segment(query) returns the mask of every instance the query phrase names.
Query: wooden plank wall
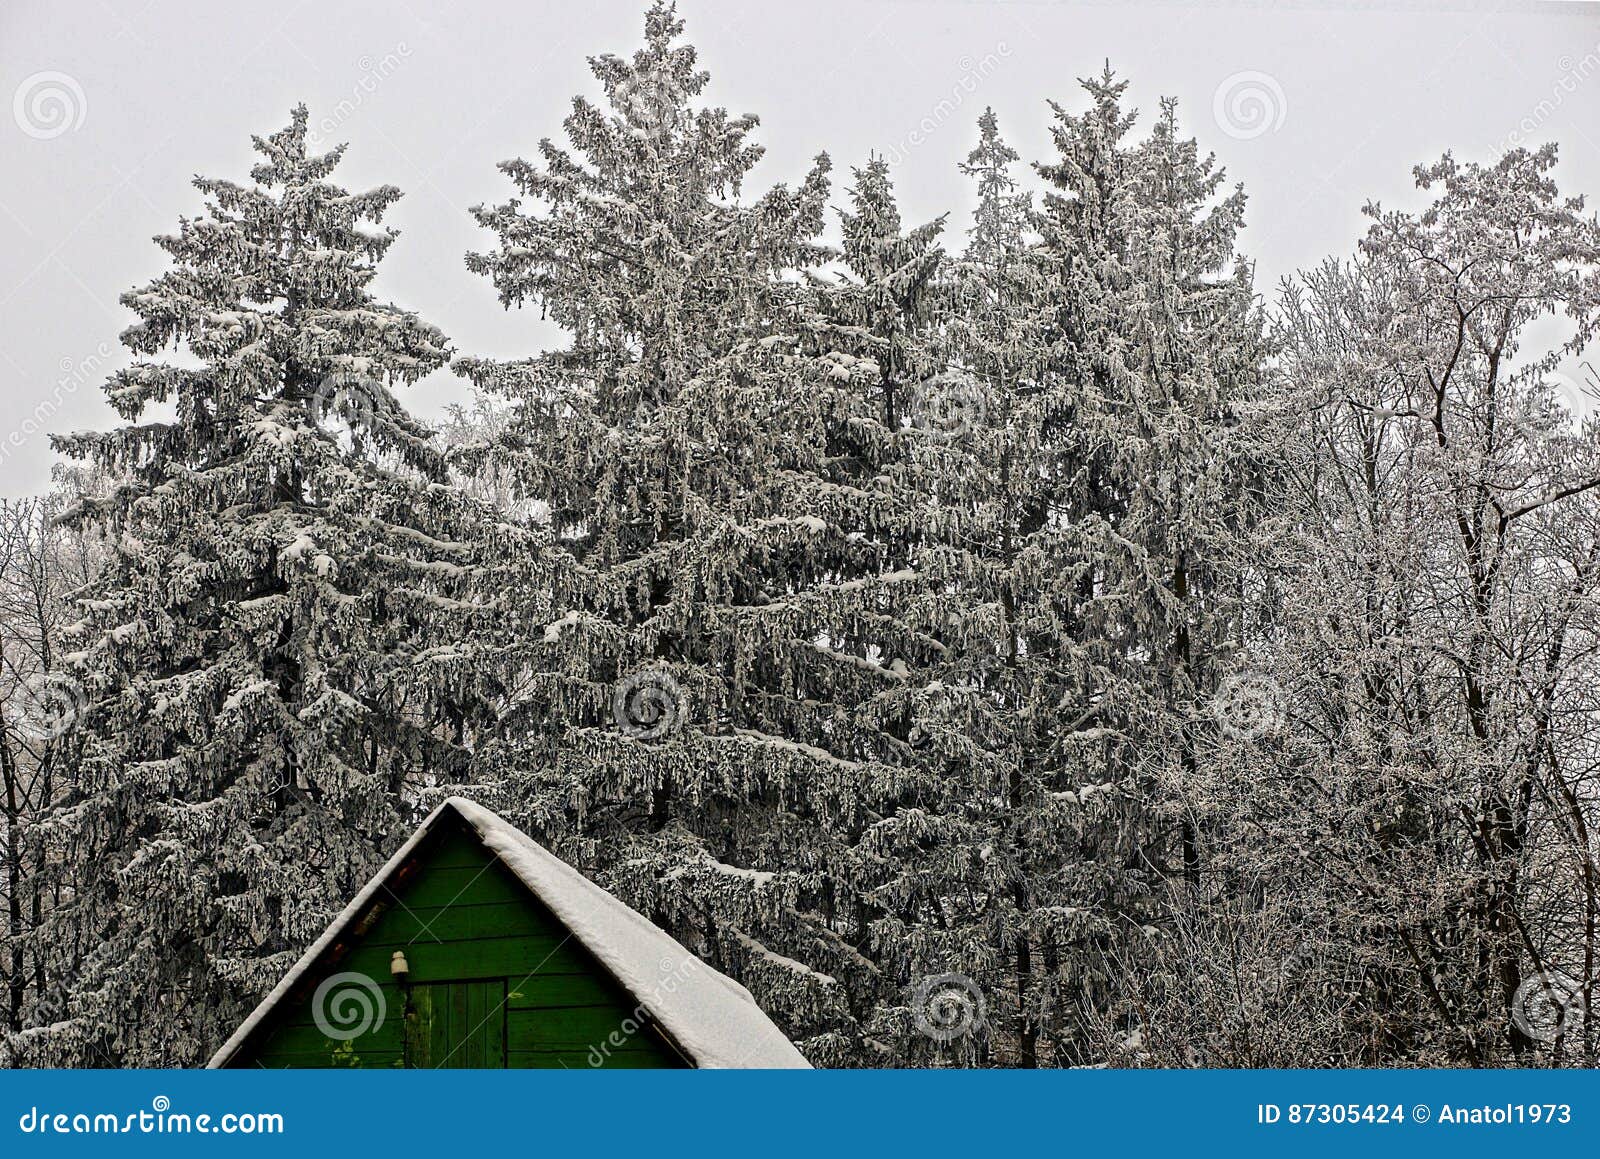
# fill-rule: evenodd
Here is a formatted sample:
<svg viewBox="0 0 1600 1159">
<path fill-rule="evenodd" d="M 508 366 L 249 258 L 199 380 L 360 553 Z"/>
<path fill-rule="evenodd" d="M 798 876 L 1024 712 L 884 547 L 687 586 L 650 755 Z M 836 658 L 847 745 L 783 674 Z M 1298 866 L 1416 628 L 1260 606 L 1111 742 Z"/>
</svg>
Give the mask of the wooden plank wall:
<svg viewBox="0 0 1600 1159">
<path fill-rule="evenodd" d="M 648 1025 L 627 1034 L 625 1026 L 643 1013 L 568 932 L 478 840 L 453 825 L 420 848 L 417 868 L 393 896 L 380 893 L 379 912 L 363 916 L 365 930 L 347 954 L 306 981 L 231 1066 L 397 1068 L 404 1065 L 466 1067 L 680 1067 L 686 1065 L 672 1046 Z M 322 976 L 343 972 L 358 972 L 377 984 L 385 1015 L 382 1024 L 347 1042 L 331 1038 L 318 1027 L 311 1007 L 315 986 Z M 389 970 L 396 949 L 404 951 L 410 967 L 410 1006 Z M 503 1049 L 491 1042 L 503 1016 Z"/>
</svg>

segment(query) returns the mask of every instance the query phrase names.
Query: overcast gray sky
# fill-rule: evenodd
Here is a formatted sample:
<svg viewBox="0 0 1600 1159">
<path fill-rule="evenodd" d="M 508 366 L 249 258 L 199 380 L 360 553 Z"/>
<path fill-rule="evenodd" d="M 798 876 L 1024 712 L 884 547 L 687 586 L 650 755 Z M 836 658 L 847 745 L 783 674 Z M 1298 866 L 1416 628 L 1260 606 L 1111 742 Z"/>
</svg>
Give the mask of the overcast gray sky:
<svg viewBox="0 0 1600 1159">
<path fill-rule="evenodd" d="M 248 135 L 280 129 L 295 101 L 309 103 L 314 128 L 351 146 L 337 178 L 355 189 L 390 181 L 408 193 L 387 219 L 403 233 L 386 260 L 377 290 L 444 328 L 462 353 L 522 356 L 552 340 L 532 311 L 502 314 L 488 282 L 465 271 L 462 253 L 487 243 L 466 208 L 511 192 L 492 165 L 558 133 L 573 94 L 597 92 L 584 58 L 598 52 L 630 53 L 641 38 L 644 0 L 556 3 L 545 0 L 275 0 L 271 3 L 83 0 L 0 0 L 0 161 L 0 496 L 41 490 L 54 460 L 46 434 L 112 423 L 99 383 L 125 359 L 115 337 L 132 318 L 115 299 L 165 268 L 151 237 L 201 208 L 193 174 L 244 179 L 251 157 Z M 712 75 L 711 100 L 761 117 L 765 156 L 755 186 L 799 179 L 815 152 L 830 151 L 840 178 L 875 149 L 890 157 L 906 217 L 919 221 L 946 210 L 963 229 L 970 193 L 955 167 L 971 146 L 980 109 L 991 104 L 1026 161 L 1048 157 L 1048 98 L 1081 108 L 1076 79 L 1112 62 L 1147 115 L 1163 95 L 1177 96 L 1186 128 L 1217 154 L 1252 197 L 1243 247 L 1258 262 L 1260 287 L 1356 242 L 1365 199 L 1415 205 L 1410 166 L 1447 150 L 1486 159 L 1512 143 L 1560 142 L 1562 190 L 1600 196 L 1600 3 L 1568 2 L 1227 4 L 833 0 L 787 3 L 681 0 L 689 37 Z M 432 417 L 464 388 L 443 374 L 411 393 L 413 408 Z"/>
</svg>

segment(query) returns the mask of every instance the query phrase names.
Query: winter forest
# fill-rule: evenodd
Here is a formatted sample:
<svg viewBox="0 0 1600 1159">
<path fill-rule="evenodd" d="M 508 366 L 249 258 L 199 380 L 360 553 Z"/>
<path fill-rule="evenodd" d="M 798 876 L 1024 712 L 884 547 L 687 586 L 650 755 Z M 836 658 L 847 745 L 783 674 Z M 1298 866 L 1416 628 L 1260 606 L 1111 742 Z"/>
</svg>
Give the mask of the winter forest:
<svg viewBox="0 0 1600 1159">
<path fill-rule="evenodd" d="M 589 60 L 597 85 L 519 159 L 453 158 L 482 168 L 481 245 L 439 279 L 483 280 L 531 326 L 524 358 L 481 358 L 383 292 L 382 258 L 407 241 L 382 223 L 402 190 L 341 184 L 343 146 L 313 147 L 304 106 L 254 141 L 255 167 L 173 188 L 149 281 L 124 293 L 132 364 L 103 383 L 119 425 L 52 437 L 60 459 L 51 493 L 0 505 L 2 1065 L 17 1067 L 200 1066 L 437 802 L 461 793 L 497 811 L 743 985 L 816 1067 L 1594 1067 L 1600 1054 L 1600 421 L 1584 417 L 1600 325 L 1600 219 L 1557 180 L 1556 148 L 1431 157 L 1370 194 L 1365 235 L 1280 285 L 1259 284 L 1242 233 L 1248 200 L 1173 101 L 1137 110 L 1114 68 L 1046 93 L 1053 152 L 1021 157 L 992 111 L 961 127 L 974 212 L 906 221 L 885 158 L 817 159 L 803 181 L 752 189 L 759 120 L 722 106 L 678 12 L 658 1 L 636 46 Z M 446 369 L 460 388 L 446 423 L 414 417 L 404 388 Z M 565 334 L 548 350 L 530 332 L 541 318 Z"/>
</svg>

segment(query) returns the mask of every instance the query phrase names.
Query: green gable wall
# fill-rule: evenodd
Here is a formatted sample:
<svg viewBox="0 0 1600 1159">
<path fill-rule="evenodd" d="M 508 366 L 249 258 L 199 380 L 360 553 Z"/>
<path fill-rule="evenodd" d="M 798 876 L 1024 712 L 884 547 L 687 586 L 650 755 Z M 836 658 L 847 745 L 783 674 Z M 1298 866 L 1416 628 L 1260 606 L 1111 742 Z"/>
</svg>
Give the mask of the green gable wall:
<svg viewBox="0 0 1600 1159">
<path fill-rule="evenodd" d="M 235 1055 L 230 1067 L 358 1068 L 429 1067 L 654 1068 L 687 1066 L 675 1048 L 644 1019 L 636 1004 L 544 906 L 457 821 L 449 821 L 427 839 L 341 939 L 297 985 Z M 312 1010 L 316 987 L 329 975 L 355 971 L 378 984 L 385 1015 L 381 1024 L 346 1042 L 331 1038 L 317 1024 Z M 390 974 L 391 957 L 402 949 L 410 966 L 408 995 Z"/>
</svg>

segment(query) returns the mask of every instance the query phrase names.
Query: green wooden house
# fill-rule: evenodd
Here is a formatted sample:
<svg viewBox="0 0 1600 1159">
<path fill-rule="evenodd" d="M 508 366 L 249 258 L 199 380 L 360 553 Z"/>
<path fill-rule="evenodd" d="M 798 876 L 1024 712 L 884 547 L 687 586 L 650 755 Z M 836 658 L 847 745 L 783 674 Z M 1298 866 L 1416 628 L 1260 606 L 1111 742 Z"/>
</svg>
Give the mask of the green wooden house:
<svg viewBox="0 0 1600 1159">
<path fill-rule="evenodd" d="M 505 1068 L 806 1067 L 808 1063 L 740 985 L 702 962 L 674 939 L 494 813 L 465 799 L 452 798 L 440 805 L 319 938 L 209 1062 L 214 1067 Z"/>
</svg>

